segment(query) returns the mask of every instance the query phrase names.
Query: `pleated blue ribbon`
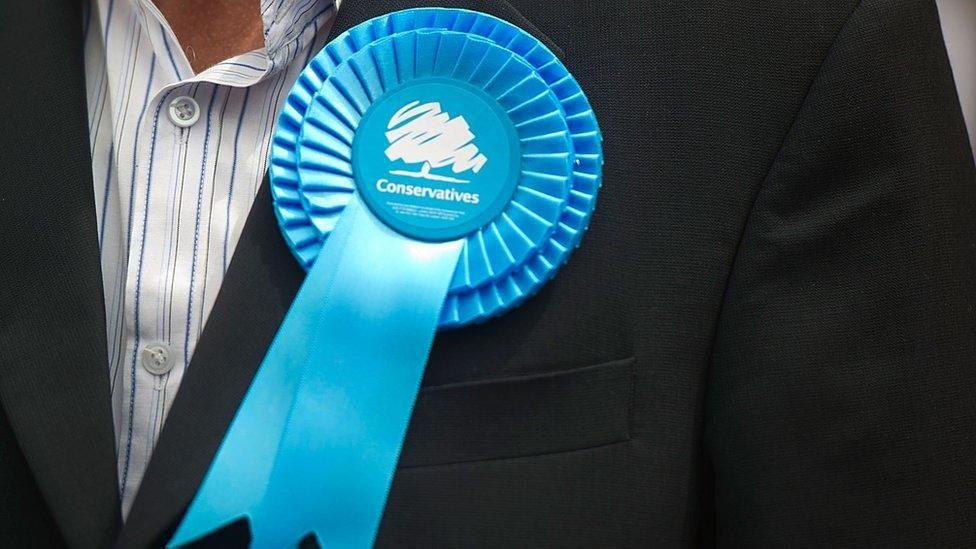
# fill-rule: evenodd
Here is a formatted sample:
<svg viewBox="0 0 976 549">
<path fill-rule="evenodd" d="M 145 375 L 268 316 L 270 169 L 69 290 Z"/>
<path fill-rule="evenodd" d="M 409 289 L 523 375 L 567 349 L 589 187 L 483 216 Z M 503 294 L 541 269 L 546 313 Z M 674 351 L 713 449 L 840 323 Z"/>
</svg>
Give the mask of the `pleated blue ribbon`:
<svg viewBox="0 0 976 549">
<path fill-rule="evenodd" d="M 276 211 L 286 242 L 309 271 L 225 437 L 198 492 L 169 545 L 185 545 L 235 520 L 249 518 L 254 547 L 294 546 L 311 533 L 326 548 L 368 548 L 374 541 L 436 329 L 482 321 L 516 307 L 547 282 L 579 243 L 594 208 L 602 163 L 601 134 L 584 93 L 559 61 L 536 38 L 497 18 L 465 10 L 425 8 L 394 13 L 360 24 L 332 41 L 303 71 L 280 116 L 270 168 Z"/>
</svg>

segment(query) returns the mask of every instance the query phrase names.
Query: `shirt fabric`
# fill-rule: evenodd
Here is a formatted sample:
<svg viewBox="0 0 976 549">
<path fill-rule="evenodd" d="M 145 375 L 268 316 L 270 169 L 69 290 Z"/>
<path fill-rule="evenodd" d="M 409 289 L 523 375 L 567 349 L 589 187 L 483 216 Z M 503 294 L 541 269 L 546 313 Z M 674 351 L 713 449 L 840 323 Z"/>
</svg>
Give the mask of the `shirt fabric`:
<svg viewBox="0 0 976 549">
<path fill-rule="evenodd" d="M 91 0 L 84 23 L 86 73 L 93 174 L 107 322 L 109 365 L 120 491 L 124 517 L 128 513 L 166 416 L 175 397 L 220 286 L 255 195 L 264 177 L 277 113 L 299 72 L 322 46 L 338 5 L 334 0 L 261 0 L 265 47 L 228 59 L 196 75 L 166 20 L 151 0 Z M 191 96 L 199 105 L 199 121 L 182 129 L 169 118 L 169 104 L 179 96 Z M 162 346 L 166 352 L 159 376 L 145 366 L 149 350 Z"/>
</svg>

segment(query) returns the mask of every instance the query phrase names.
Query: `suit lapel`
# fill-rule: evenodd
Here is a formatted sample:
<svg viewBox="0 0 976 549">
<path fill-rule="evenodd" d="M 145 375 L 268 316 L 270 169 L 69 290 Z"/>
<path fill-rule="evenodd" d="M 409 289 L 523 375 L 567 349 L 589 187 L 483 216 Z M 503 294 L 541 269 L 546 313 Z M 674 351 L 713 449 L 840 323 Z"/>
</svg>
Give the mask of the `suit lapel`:
<svg viewBox="0 0 976 549">
<path fill-rule="evenodd" d="M 104 310 L 87 125 L 80 3 L 63 0 L 34 0 L 30 2 L 4 2 L 0 7 L 0 70 L 5 84 L 0 99 L 5 118 L 0 147 L 3 171 L 0 177 L 0 219 L 4 228 L 0 248 L 0 399 L 23 453 L 63 535 L 71 546 L 91 547 L 107 545 L 119 527 L 120 519 L 108 374 Z"/>
<path fill-rule="evenodd" d="M 165 425 L 118 543 L 122 547 L 139 547 L 162 544 L 169 538 L 193 497 L 247 389 L 305 275 L 286 247 L 276 224 L 267 178 L 256 198 L 218 296 Z M 333 37 L 366 19 L 406 8 L 438 5 L 470 9 L 493 14 L 525 27 L 530 25 L 508 3 L 498 0 L 419 1 L 413 0 L 343 0 L 332 33 Z"/>
<path fill-rule="evenodd" d="M 119 541 L 121 547 L 142 547 L 166 540 L 158 538 L 163 530 L 173 527 L 194 494 L 244 394 L 303 278 L 304 274 L 281 240 L 273 213 L 267 179 L 256 198 L 212 311 L 162 431 Z"/>
</svg>

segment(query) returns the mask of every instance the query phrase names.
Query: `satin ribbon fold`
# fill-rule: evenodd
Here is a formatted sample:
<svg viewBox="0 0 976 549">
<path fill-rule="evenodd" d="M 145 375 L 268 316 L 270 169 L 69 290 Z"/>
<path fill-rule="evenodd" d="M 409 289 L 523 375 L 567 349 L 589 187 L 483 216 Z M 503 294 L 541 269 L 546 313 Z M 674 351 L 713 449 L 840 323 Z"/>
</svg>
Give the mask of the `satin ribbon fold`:
<svg viewBox="0 0 976 549">
<path fill-rule="evenodd" d="M 244 516 L 250 520 L 253 548 L 293 546 L 312 533 L 325 549 L 370 547 L 374 541 L 445 298 L 462 249 L 463 240 L 437 243 L 415 241 L 384 226 L 354 194 L 298 293 L 244 399 L 195 498 L 169 546 L 182 546 Z"/>
</svg>

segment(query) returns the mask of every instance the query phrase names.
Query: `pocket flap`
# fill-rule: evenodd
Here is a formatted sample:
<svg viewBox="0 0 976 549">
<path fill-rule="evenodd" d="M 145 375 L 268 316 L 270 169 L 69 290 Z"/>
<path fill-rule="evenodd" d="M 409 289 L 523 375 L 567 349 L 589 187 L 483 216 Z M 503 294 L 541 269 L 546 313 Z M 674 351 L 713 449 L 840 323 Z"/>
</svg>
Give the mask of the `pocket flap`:
<svg viewBox="0 0 976 549">
<path fill-rule="evenodd" d="M 554 373 L 424 388 L 419 394 L 399 463 L 401 468 L 436 465 L 518 457 L 561 452 L 594 447 L 628 440 L 630 436 L 630 419 L 633 396 L 634 358 L 629 358 L 598 365 Z"/>
</svg>

